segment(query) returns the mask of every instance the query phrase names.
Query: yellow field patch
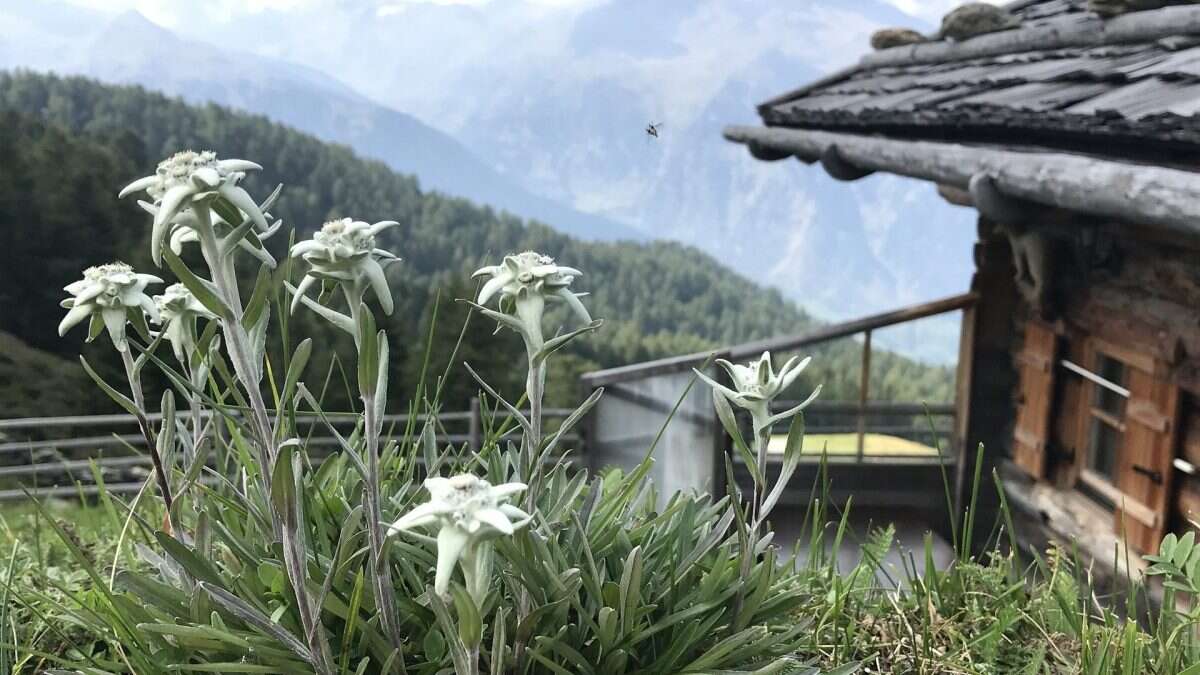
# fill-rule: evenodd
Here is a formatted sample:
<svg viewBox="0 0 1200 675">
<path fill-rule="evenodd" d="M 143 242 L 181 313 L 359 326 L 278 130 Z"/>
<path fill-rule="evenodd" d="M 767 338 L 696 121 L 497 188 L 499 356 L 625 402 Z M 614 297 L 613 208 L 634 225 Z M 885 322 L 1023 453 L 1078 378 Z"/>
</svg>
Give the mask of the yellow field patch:
<svg viewBox="0 0 1200 675">
<path fill-rule="evenodd" d="M 892 435 L 873 433 L 866 433 L 864 437 L 864 455 L 920 457 L 937 457 L 937 450 L 931 446 Z M 824 449 L 830 456 L 844 456 L 857 454 L 858 437 L 856 433 L 836 433 L 834 434 L 807 434 L 804 439 L 803 455 L 820 455 Z M 786 443 L 786 434 L 776 434 L 771 437 L 767 451 L 772 454 L 782 454 Z"/>
</svg>

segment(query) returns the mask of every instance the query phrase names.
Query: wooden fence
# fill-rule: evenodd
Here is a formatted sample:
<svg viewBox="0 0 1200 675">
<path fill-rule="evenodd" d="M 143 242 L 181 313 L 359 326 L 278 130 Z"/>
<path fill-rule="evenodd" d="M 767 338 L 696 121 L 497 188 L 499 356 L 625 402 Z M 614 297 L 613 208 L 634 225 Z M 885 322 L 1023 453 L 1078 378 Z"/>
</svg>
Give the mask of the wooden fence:
<svg viewBox="0 0 1200 675">
<path fill-rule="evenodd" d="M 68 497 L 94 494 L 100 489 L 93 475 L 93 467 L 101 472 L 105 489 L 114 492 L 133 492 L 140 489 L 145 479 L 137 475 L 150 469 L 151 461 L 144 451 L 144 438 L 138 430 L 135 418 L 126 414 L 0 419 L 0 501 L 22 499 L 29 493 L 44 497 Z M 469 410 L 438 412 L 435 437 L 440 445 L 450 444 L 478 449 L 483 442 L 484 414 L 479 399 L 472 399 Z M 296 420 L 314 463 L 318 463 L 335 450 L 338 442 L 316 414 L 298 414 Z M 383 422 L 386 437 L 390 431 L 400 432 L 413 420 L 419 427 L 426 422 L 428 415 L 384 415 Z M 354 425 L 358 415 L 345 413 L 327 413 L 326 417 L 334 426 L 346 428 Z M 570 409 L 549 408 L 542 413 L 548 427 L 570 414 Z M 580 450 L 581 436 L 569 433 L 564 439 L 570 447 Z M 151 422 L 161 422 L 161 415 L 149 415 Z"/>
</svg>

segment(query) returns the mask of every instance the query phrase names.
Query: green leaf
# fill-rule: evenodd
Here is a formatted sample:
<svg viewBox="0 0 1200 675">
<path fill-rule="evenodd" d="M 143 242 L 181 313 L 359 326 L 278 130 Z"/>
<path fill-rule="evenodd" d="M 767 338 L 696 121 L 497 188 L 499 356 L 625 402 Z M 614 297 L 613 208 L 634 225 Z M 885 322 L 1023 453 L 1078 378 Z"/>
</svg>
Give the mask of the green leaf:
<svg viewBox="0 0 1200 675">
<path fill-rule="evenodd" d="M 197 584 L 221 607 L 247 624 L 273 638 L 306 661 L 311 661 L 311 654 L 301 641 L 274 622 L 270 618 L 241 599 L 228 592 L 224 588 L 202 581 Z"/>
<path fill-rule="evenodd" d="M 468 648 L 473 650 L 478 647 L 482 639 L 482 620 L 475 602 L 463 587 L 456 583 L 451 585 L 451 592 L 455 607 L 458 621 L 458 631 L 459 637 Z"/>
<path fill-rule="evenodd" d="M 296 510 L 295 476 L 293 470 L 293 445 L 283 445 L 279 450 L 273 466 L 271 481 L 271 500 L 276 514 L 287 522 L 294 522 Z"/>
<path fill-rule="evenodd" d="M 164 465 L 164 469 L 169 471 L 174 464 L 173 459 L 175 449 L 176 429 L 176 412 L 174 394 L 169 388 L 163 391 L 160 407 L 162 418 L 159 433 L 156 439 L 158 454 Z"/>
<path fill-rule="evenodd" d="M 217 586 L 225 586 L 219 574 L 211 564 L 200 556 L 192 549 L 164 532 L 156 531 L 154 537 L 167 554 L 178 563 L 192 576 L 199 580 Z"/>
<path fill-rule="evenodd" d="M 378 424 L 382 424 L 383 418 L 385 413 L 388 393 L 389 373 L 390 349 L 386 333 L 382 328 L 378 333 L 377 339 L 378 347 L 378 358 L 377 377 L 374 394 L 375 398 L 375 418 Z"/>
<path fill-rule="evenodd" d="M 376 331 L 373 314 L 365 303 L 361 303 L 358 312 L 357 332 L 358 348 L 358 379 L 360 394 L 364 401 L 369 399 L 374 395 L 378 374 L 379 352 L 378 348 L 379 336 Z"/>
<path fill-rule="evenodd" d="M 270 270 L 265 264 L 260 266 L 252 295 L 246 305 L 242 319 L 242 325 L 248 330 L 256 326 L 271 295 L 273 277 Z"/>
<path fill-rule="evenodd" d="M 88 362 L 85 357 L 80 355 L 80 362 L 87 373 L 98 386 L 114 401 L 129 413 L 141 419 L 142 413 L 133 401 L 119 392 L 104 381 L 102 377 L 95 372 Z"/>
<path fill-rule="evenodd" d="M 303 294 L 299 300 L 307 307 L 338 328 L 353 336 L 356 334 L 357 328 L 353 318 L 324 306 Z M 295 295 L 298 290 L 291 284 L 285 281 L 285 286 L 290 294 Z"/>
<path fill-rule="evenodd" d="M 285 378 L 284 386 L 282 390 L 279 404 L 281 408 L 289 407 L 301 376 L 311 356 L 313 342 L 311 338 L 306 338 L 297 345 L 290 360 Z"/>
<path fill-rule="evenodd" d="M 163 257 L 172 271 L 192 294 L 208 309 L 219 317 L 228 320 L 233 316 L 232 312 L 218 296 L 210 282 L 206 281 L 195 275 L 175 253 L 168 246 L 162 250 Z"/>
<path fill-rule="evenodd" d="M 803 443 L 805 432 L 805 425 L 803 413 L 798 413 L 793 418 L 789 428 L 780 472 L 773 486 L 764 501 L 760 512 L 757 517 L 760 522 L 765 520 L 783 494 L 791 477 L 795 472 L 802 457 Z"/>
<path fill-rule="evenodd" d="M 574 339 L 580 336 L 598 329 L 603 325 L 603 320 L 597 319 L 583 327 L 565 334 L 558 336 L 547 341 L 544 344 L 534 356 L 532 360 L 532 365 L 536 367 L 540 366 L 548 357 Z"/>
<path fill-rule="evenodd" d="M 735 448 L 741 456 L 756 485 L 763 487 L 765 480 L 759 467 L 757 458 L 744 440 L 731 407 L 725 396 L 721 394 L 719 390 L 713 389 L 712 396 L 715 410 L 720 421 L 726 432 L 733 441 Z"/>
</svg>

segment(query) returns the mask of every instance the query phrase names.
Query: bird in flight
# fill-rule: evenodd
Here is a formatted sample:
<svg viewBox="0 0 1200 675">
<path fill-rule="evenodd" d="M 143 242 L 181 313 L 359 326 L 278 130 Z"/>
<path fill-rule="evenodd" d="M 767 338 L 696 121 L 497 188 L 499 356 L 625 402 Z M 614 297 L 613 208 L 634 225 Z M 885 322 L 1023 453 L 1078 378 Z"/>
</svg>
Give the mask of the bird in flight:
<svg viewBox="0 0 1200 675">
<path fill-rule="evenodd" d="M 645 131 L 650 137 L 659 138 L 659 130 L 663 125 L 663 123 L 652 123 L 647 124 Z"/>
</svg>

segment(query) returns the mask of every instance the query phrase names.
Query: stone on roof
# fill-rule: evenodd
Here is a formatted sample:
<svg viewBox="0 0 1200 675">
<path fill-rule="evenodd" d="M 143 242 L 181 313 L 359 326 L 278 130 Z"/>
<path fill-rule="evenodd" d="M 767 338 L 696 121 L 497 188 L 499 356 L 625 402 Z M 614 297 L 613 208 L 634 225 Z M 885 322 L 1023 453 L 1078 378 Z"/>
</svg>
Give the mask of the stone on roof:
<svg viewBox="0 0 1200 675">
<path fill-rule="evenodd" d="M 872 34 L 870 41 L 872 48 L 878 50 L 907 45 L 915 44 L 928 41 L 928 38 L 919 32 L 908 28 L 883 28 Z"/>
<path fill-rule="evenodd" d="M 1004 8 L 983 2 L 971 2 L 958 7 L 945 15 L 942 22 L 940 37 L 961 41 L 980 35 L 1014 28 L 1019 25 L 1019 20 Z"/>
</svg>

